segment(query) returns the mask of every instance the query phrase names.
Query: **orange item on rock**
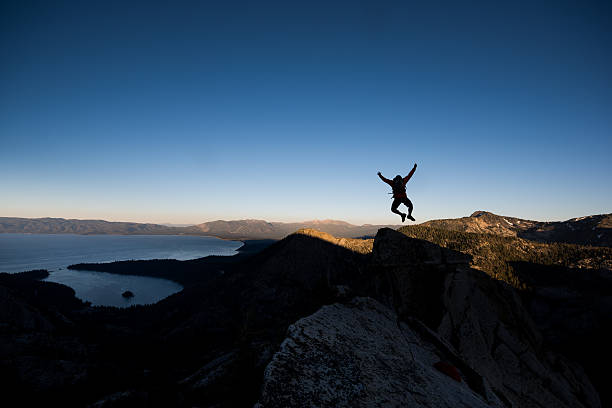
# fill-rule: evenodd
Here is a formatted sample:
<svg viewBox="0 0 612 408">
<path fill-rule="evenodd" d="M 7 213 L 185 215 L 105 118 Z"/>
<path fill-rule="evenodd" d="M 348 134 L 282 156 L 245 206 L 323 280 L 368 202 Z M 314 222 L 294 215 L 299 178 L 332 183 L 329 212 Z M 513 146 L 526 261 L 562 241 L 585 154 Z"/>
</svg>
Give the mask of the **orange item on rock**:
<svg viewBox="0 0 612 408">
<path fill-rule="evenodd" d="M 455 366 L 451 365 L 451 364 L 440 361 L 436 363 L 435 362 L 434 366 L 436 369 L 450 377 L 459 382 L 462 382 L 462 380 L 458 370 Z"/>
</svg>

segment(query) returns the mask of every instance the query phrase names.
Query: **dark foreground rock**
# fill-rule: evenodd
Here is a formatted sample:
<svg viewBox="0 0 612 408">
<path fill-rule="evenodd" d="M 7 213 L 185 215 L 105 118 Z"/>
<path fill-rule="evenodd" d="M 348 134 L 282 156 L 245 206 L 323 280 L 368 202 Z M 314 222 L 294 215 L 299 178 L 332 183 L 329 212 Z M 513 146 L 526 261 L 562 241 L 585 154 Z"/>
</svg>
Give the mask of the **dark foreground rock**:
<svg viewBox="0 0 612 408">
<path fill-rule="evenodd" d="M 349 406 L 351 399 L 359 400 L 358 406 L 376 406 L 384 397 L 389 406 L 478 406 L 482 404 L 528 407 L 600 407 L 599 397 L 580 366 L 543 347 L 540 334 L 513 288 L 469 267 L 469 257 L 424 241 L 413 239 L 391 229 L 381 229 L 376 237 L 369 266 L 351 286 L 361 293 L 377 299 L 395 312 L 385 312 L 373 302 L 360 300 L 345 306 L 337 305 L 326 307 L 291 327 L 287 338 L 267 369 L 261 400 L 261 406 L 307 406 L 311 403 L 320 407 Z M 441 383 L 426 379 L 422 366 L 440 375 L 432 365 L 438 361 L 446 361 L 458 369 L 465 381 L 461 385 L 445 375 L 449 387 L 462 387 L 467 394 L 443 392 Z"/>
<path fill-rule="evenodd" d="M 609 349 L 612 339 L 612 271 L 603 269 L 589 269 L 569 268 L 557 265 L 549 266 L 523 262 L 516 262 L 512 265 L 526 280 L 532 289 L 522 292 L 523 302 L 541 333 L 547 347 L 567 356 L 580 363 L 590 377 L 594 385 L 599 391 L 603 407 L 612 405 L 612 389 L 608 386 L 609 380 L 608 367 L 612 367 L 612 354 Z"/>
<path fill-rule="evenodd" d="M 289 407 L 393 407 L 470 408 L 503 407 L 503 404 L 488 386 L 485 379 L 479 377 L 478 388 L 472 389 L 469 382 L 459 382 L 437 370 L 434 365 L 442 360 L 455 360 L 459 358 L 443 340 L 416 320 L 400 321 L 394 312 L 371 298 L 357 298 L 347 304 L 337 304 L 325 306 L 311 316 L 301 319 L 289 328 L 287 338 L 282 344 L 265 371 L 261 397 L 258 408 Z"/>
<path fill-rule="evenodd" d="M 600 407 L 599 397 L 581 368 L 547 346 L 516 290 L 469 266 L 469 257 L 422 240 L 410 238 L 393 230 L 381 229 L 374 240 L 345 240 L 312 230 L 296 233 L 257 252 L 230 259 L 213 258 L 197 262 L 140 265 L 185 278 L 186 289 L 156 304 L 125 309 L 91 307 L 78 301 L 68 288 L 27 279 L 5 277 L 0 284 L 0 379 L 6 386 L 5 399 L 20 398 L 23 406 L 59 405 L 64 406 L 232 407 L 273 406 L 388 406 Z M 58 295 L 56 301 L 46 302 L 48 292 Z M 129 273 L 129 264 L 114 265 Z"/>
</svg>

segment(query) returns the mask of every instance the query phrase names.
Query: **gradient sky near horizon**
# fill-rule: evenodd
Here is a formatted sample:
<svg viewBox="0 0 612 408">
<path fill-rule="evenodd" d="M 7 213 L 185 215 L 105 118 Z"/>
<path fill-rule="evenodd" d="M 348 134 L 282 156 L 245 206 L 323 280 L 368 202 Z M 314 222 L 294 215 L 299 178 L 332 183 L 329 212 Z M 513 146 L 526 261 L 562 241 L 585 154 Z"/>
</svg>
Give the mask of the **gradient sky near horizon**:
<svg viewBox="0 0 612 408">
<path fill-rule="evenodd" d="M 298 2 L 110 1 L 25 1 L 3 2 L 0 6 L 0 216 L 86 218 L 143 222 L 197 223 L 217 219 L 259 218 L 274 221 L 340 219 L 355 223 L 397 223 L 400 218 L 390 212 L 390 189 L 375 176 L 378 170 L 388 177 L 407 174 L 415 161 L 419 167 L 407 187 L 417 221 L 465 216 L 477 210 L 537 220 L 557 220 L 612 211 L 612 2 L 518 1 L 497 2 L 319 1 Z"/>
</svg>

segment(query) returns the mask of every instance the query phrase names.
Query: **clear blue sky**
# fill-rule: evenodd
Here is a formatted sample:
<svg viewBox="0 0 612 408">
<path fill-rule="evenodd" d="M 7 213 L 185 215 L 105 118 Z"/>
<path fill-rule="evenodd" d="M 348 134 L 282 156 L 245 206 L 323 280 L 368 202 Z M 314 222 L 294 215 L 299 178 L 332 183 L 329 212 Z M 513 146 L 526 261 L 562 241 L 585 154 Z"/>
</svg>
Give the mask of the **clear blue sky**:
<svg viewBox="0 0 612 408">
<path fill-rule="evenodd" d="M 407 174 L 415 161 L 419 168 L 407 187 L 418 220 L 464 216 L 481 209 L 529 219 L 557 220 L 612 211 L 612 10 L 610 2 L 488 2 L 336 2 L 74 1 L 4 1 L 0 7 L 0 216 L 87 218 L 149 222 L 196 223 L 216 219 L 262 218 L 269 220 L 343 219 L 355 223 L 397 223 L 400 218 L 390 212 L 389 188 L 375 176 L 378 170 L 388 177 Z"/>
</svg>

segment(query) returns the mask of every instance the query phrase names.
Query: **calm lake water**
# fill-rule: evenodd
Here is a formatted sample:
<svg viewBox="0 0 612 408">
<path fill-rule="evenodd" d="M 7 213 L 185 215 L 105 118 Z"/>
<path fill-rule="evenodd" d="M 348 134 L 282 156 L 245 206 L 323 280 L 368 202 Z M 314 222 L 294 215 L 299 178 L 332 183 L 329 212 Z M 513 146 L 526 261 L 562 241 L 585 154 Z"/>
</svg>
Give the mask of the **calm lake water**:
<svg viewBox="0 0 612 408">
<path fill-rule="evenodd" d="M 154 303 L 183 289 L 178 283 L 164 279 L 136 276 L 117 275 L 103 272 L 79 271 L 65 269 L 69 265 L 79 263 L 110 262 L 124 260 L 167 259 L 187 260 L 212 255 L 234 255 L 242 243 L 234 241 L 226 241 L 211 237 L 159 235 L 84 235 L 62 234 L 0 234 L 0 272 L 13 273 L 36 269 L 47 269 L 51 275 L 45 280 L 61 283 L 71 287 L 75 290 L 76 296 L 95 305 L 104 305 L 124 307 L 129 305 Z M 131 291 L 136 295 L 130 299 L 125 299 L 120 295 L 127 290 Z"/>
</svg>

